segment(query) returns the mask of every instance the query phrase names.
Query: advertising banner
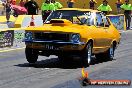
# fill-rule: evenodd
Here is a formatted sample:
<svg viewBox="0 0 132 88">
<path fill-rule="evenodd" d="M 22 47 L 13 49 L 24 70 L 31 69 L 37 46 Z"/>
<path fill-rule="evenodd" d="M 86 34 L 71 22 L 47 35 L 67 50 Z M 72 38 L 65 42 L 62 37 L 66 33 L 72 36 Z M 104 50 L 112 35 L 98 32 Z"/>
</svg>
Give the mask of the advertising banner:
<svg viewBox="0 0 132 88">
<path fill-rule="evenodd" d="M 14 48 L 21 47 L 25 47 L 25 43 L 23 42 L 22 42 L 24 38 L 25 34 L 25 31 L 23 30 L 9 30 L 5 31 L 1 31 L 0 34 L 0 48 L 6 48 L 4 47 Z"/>
<path fill-rule="evenodd" d="M 0 48 L 6 47 L 10 47 L 13 46 L 14 32 L 15 31 L 11 30 L 9 31 L 1 31 L 0 34 Z"/>
<path fill-rule="evenodd" d="M 124 15 L 120 14 L 122 15 L 107 15 L 107 16 L 111 21 L 115 27 L 119 30 L 126 30 L 126 26 L 125 19 Z"/>
<path fill-rule="evenodd" d="M 14 30 L 14 37 L 13 46 L 16 47 L 21 47 L 25 46 L 25 42 L 22 42 L 25 36 L 25 31 L 23 30 Z"/>
</svg>

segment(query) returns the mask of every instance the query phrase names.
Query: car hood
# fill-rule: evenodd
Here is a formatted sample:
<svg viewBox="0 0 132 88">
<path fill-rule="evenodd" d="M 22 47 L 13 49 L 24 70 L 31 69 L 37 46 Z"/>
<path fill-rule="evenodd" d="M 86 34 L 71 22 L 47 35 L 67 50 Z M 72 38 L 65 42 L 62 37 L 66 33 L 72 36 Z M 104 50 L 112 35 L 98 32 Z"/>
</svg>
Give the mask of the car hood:
<svg viewBox="0 0 132 88">
<path fill-rule="evenodd" d="M 86 31 L 85 29 L 87 28 L 88 30 L 88 26 L 81 25 L 77 24 L 73 24 L 71 21 L 64 19 L 52 19 L 49 23 L 51 24 L 44 24 L 43 26 L 37 27 L 33 26 L 35 27 L 31 26 L 29 27 L 25 30 L 34 31 L 41 31 L 45 32 L 43 31 L 50 32 L 66 32 L 70 33 L 68 32 L 73 33 L 82 33 Z"/>
<path fill-rule="evenodd" d="M 32 26 L 27 28 L 26 31 L 31 31 L 38 32 L 36 31 L 45 32 L 59 32 L 72 33 L 81 33 L 86 32 L 86 29 L 88 29 L 88 26 L 74 24 L 68 25 L 55 25 L 49 24 L 45 24 L 45 25 L 37 27 L 32 27 Z"/>
</svg>

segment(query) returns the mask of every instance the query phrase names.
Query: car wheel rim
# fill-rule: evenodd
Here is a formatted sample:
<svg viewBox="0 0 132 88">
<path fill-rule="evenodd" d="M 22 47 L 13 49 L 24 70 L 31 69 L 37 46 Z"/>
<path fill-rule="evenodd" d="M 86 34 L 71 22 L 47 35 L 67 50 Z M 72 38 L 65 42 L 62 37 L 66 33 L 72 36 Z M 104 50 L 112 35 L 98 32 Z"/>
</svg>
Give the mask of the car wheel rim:
<svg viewBox="0 0 132 88">
<path fill-rule="evenodd" d="M 110 49 L 110 58 L 113 58 L 114 56 L 114 48 L 112 46 Z"/>
<path fill-rule="evenodd" d="M 91 51 L 92 53 L 91 47 L 92 46 L 88 45 L 88 54 L 87 52 L 88 56 L 88 58 L 87 59 L 89 65 L 91 61 L 91 53 L 92 55 Z"/>
</svg>

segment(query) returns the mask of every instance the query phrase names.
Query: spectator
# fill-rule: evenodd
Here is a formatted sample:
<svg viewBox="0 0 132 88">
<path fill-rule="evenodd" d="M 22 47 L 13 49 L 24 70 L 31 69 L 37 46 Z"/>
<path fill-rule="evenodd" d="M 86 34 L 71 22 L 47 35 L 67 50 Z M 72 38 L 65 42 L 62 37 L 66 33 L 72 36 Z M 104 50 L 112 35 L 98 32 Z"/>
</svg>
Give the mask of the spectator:
<svg viewBox="0 0 132 88">
<path fill-rule="evenodd" d="M 51 12 L 55 10 L 55 7 L 53 3 L 50 3 L 50 0 L 46 0 L 42 5 L 41 8 L 42 12 L 42 16 L 43 24 Z"/>
<path fill-rule="evenodd" d="M 11 11 L 11 5 L 9 0 L 7 0 L 6 4 L 5 4 L 6 16 L 7 22 L 9 22 Z"/>
<path fill-rule="evenodd" d="M 109 6 L 107 1 L 105 0 L 102 2 L 104 3 L 100 5 L 97 9 L 100 11 L 101 11 L 106 15 L 110 13 L 110 11 L 112 11 L 111 7 Z"/>
<path fill-rule="evenodd" d="M 34 0 L 32 0 L 27 2 L 26 1 L 25 5 L 24 5 L 28 12 L 28 15 L 37 15 L 39 11 L 39 7 L 36 1 Z"/>
<path fill-rule="evenodd" d="M 12 5 L 16 5 L 16 0 L 10 0 L 10 2 Z"/>
<path fill-rule="evenodd" d="M 3 9 L 1 13 L 3 15 L 4 15 L 5 9 L 5 5 L 7 0 L 0 0 L 2 1 Z"/>
<path fill-rule="evenodd" d="M 63 7 L 60 3 L 54 0 L 51 0 L 51 3 L 53 3 L 55 7 L 55 10 L 60 9 Z"/>
<path fill-rule="evenodd" d="M 117 0 L 116 4 L 115 2 L 117 9 L 117 13 L 120 14 L 121 10 L 120 6 L 123 4 L 121 0 Z"/>
<path fill-rule="evenodd" d="M 20 0 L 19 4 L 22 8 L 23 6 L 24 8 L 25 2 L 24 0 Z"/>
<path fill-rule="evenodd" d="M 126 23 L 126 27 L 128 31 L 130 29 L 131 17 L 132 6 L 129 2 L 129 0 L 125 0 L 125 4 L 121 5 L 121 7 L 124 11 L 125 19 Z"/>
<path fill-rule="evenodd" d="M 67 2 L 68 8 L 73 8 L 74 2 L 74 0 L 68 0 Z"/>
<path fill-rule="evenodd" d="M 90 0 L 89 5 L 91 10 L 92 8 L 94 11 L 95 4 L 98 3 L 94 0 Z"/>
</svg>

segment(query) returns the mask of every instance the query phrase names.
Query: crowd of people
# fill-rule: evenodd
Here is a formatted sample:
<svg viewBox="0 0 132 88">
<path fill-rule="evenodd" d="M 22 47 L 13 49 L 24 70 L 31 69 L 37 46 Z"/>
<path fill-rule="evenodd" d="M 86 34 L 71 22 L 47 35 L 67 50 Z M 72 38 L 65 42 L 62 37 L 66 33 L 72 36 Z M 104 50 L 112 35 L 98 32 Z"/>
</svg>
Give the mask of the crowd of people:
<svg viewBox="0 0 132 88">
<path fill-rule="evenodd" d="M 47 0 L 42 4 L 41 9 L 42 13 L 42 17 L 43 23 L 44 23 L 46 19 L 52 11 L 54 11 L 58 9 L 61 9 L 63 6 L 58 2 L 54 0 Z"/>
<path fill-rule="evenodd" d="M 61 3 L 56 1 L 57 0 L 45 0 L 45 2 L 43 2 L 40 8 L 41 8 L 42 14 L 42 18 L 43 22 L 44 22 L 51 12 L 56 10 L 59 9 L 63 8 L 62 4 Z M 124 14 L 126 19 L 127 27 L 127 29 L 129 29 L 131 20 L 131 16 L 132 6 L 129 2 L 129 0 L 125 0 L 125 2 L 124 4 L 121 0 L 117 0 L 117 2 L 115 2 L 117 9 L 117 13 L 120 14 L 122 9 L 123 11 L 124 9 Z M 37 15 L 39 12 L 39 6 L 35 0 L 20 0 L 19 5 L 19 6 L 24 7 L 27 11 L 27 13 L 25 14 L 30 15 Z M 7 22 L 9 21 L 12 8 L 11 5 L 16 5 L 16 0 L 2 0 L 5 12 L 6 12 L 6 16 Z M 97 10 L 101 11 L 105 14 L 109 14 L 112 10 L 111 6 L 109 5 L 107 0 L 103 0 L 102 2 L 103 3 L 99 5 L 97 9 Z M 93 9 L 94 10 L 97 3 L 97 1 L 95 0 L 90 0 L 89 3 L 89 9 Z M 75 0 L 67 0 L 67 7 L 72 8 L 74 7 Z"/>
<path fill-rule="evenodd" d="M 124 10 L 125 19 L 126 23 L 126 28 L 129 29 L 130 29 L 131 18 L 132 6 L 129 2 L 129 0 L 125 0 L 125 3 L 122 3 L 121 0 L 117 0 L 117 2 L 115 3 L 117 7 L 117 13 L 120 14 L 122 8 L 122 10 Z M 108 1 L 107 0 L 103 0 L 103 4 L 100 5 L 97 9 L 97 10 L 101 11 L 105 14 L 109 14 L 112 10 L 110 6 L 109 4 L 108 6 Z"/>
<path fill-rule="evenodd" d="M 116 4 L 117 10 L 117 14 L 121 14 L 121 10 L 124 10 L 124 12 L 126 24 L 127 29 L 130 29 L 131 18 L 132 8 L 132 4 L 130 4 L 129 0 L 125 0 L 125 2 L 124 4 L 121 0 L 117 0 L 115 4 Z M 98 5 L 100 6 L 96 9 L 100 11 L 101 11 L 105 14 L 107 15 L 108 14 L 112 11 L 112 9 L 110 5 L 109 5 L 107 0 L 103 0 L 101 5 Z M 95 9 L 95 5 L 97 4 L 96 0 L 90 0 L 89 3 L 89 9 L 93 9 L 94 10 Z M 73 7 L 74 2 L 72 0 L 68 0 L 68 7 L 71 8 Z M 69 4 L 70 3 L 72 4 Z"/>
<path fill-rule="evenodd" d="M 57 9 L 61 9 L 63 7 L 60 2 L 58 2 L 54 0 L 45 0 L 45 2 L 41 4 L 43 5 L 40 7 L 42 12 L 42 18 L 43 22 L 44 22 L 51 12 L 57 10 Z M 27 11 L 27 13 L 25 14 L 30 15 L 38 15 L 39 11 L 39 6 L 35 0 L 20 0 L 19 5 L 19 6 L 24 7 Z M 3 3 L 4 8 L 2 13 L 3 15 L 4 10 L 6 12 L 6 16 L 7 22 L 9 22 L 10 16 L 12 10 L 12 6 L 10 5 L 16 5 L 16 0 L 4 0 L 2 1 Z"/>
</svg>

